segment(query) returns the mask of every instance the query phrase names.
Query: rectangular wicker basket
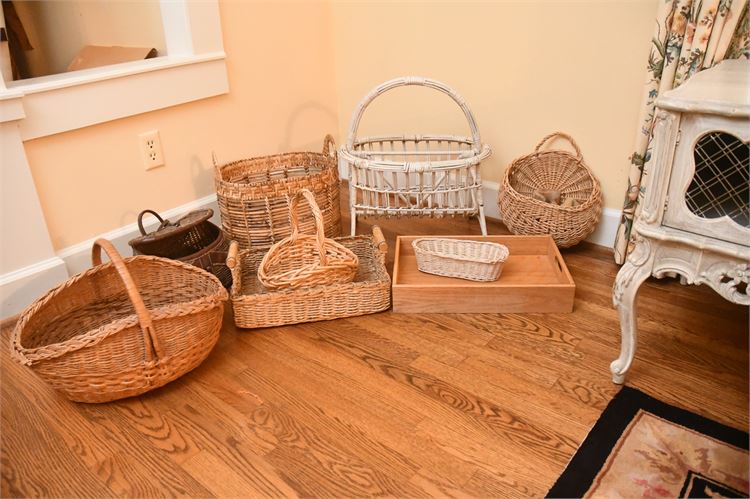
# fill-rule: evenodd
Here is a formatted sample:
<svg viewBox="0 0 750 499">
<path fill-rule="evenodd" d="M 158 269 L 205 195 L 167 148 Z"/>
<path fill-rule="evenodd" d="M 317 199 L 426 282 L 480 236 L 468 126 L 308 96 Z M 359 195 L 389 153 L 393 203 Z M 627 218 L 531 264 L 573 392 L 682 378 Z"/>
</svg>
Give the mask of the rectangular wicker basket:
<svg viewBox="0 0 750 499">
<path fill-rule="evenodd" d="M 265 288 L 257 278 L 257 271 L 266 250 L 240 250 L 236 242 L 231 243 L 226 265 L 232 270 L 233 283 L 230 294 L 234 310 L 235 324 L 241 328 L 258 328 L 334 319 L 374 313 L 389 309 L 391 280 L 385 267 L 387 245 L 380 229 L 375 225 L 372 236 L 361 235 L 334 239 L 353 252 L 359 258 L 359 266 L 353 281 L 349 283 L 280 290 L 276 291 Z"/>
</svg>

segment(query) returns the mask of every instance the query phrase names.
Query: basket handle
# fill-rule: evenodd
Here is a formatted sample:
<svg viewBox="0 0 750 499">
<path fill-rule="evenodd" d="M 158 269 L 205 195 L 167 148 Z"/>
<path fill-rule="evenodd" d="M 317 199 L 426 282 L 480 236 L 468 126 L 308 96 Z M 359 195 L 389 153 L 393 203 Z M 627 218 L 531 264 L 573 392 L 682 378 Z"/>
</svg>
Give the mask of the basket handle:
<svg viewBox="0 0 750 499">
<path fill-rule="evenodd" d="M 360 102 L 354 112 L 351 120 L 347 140 L 347 150 L 353 150 L 360 122 L 366 108 L 374 99 L 389 90 L 403 86 L 421 86 L 435 89 L 451 97 L 462 110 L 470 127 L 473 141 L 472 148 L 477 155 L 480 152 L 481 144 L 480 134 L 474 116 L 463 98 L 454 90 L 448 86 L 438 81 L 422 77 L 410 76 L 393 79 L 385 82 L 371 90 Z"/>
<path fill-rule="evenodd" d="M 152 210 L 147 209 L 142 211 L 138 216 L 138 221 L 137 219 L 138 227 L 140 232 L 142 236 L 148 235 L 144 228 L 142 221 L 144 215 L 149 214 L 153 215 L 160 223 L 159 229 L 163 228 L 164 226 L 171 225 L 171 222 L 168 220 L 165 221 L 158 213 Z"/>
<path fill-rule="evenodd" d="M 241 269 L 239 257 L 239 245 L 237 241 L 231 240 L 226 260 L 226 265 L 230 270 L 232 277 L 232 294 L 236 289 L 238 293 L 241 288 Z"/>
<path fill-rule="evenodd" d="M 544 137 L 537 145 L 535 149 L 535 153 L 539 153 L 541 148 L 550 140 L 556 138 L 562 138 L 568 141 L 575 151 L 577 159 L 582 159 L 582 154 L 577 144 L 573 138 L 569 135 L 565 133 L 557 131 L 559 132 L 554 132 Z"/>
<path fill-rule="evenodd" d="M 327 134 L 324 139 L 322 153 L 331 156 L 329 157 L 337 158 L 337 150 L 334 138 L 331 134 Z"/>
<path fill-rule="evenodd" d="M 123 259 L 111 242 L 102 238 L 98 238 L 94 243 L 92 249 L 92 264 L 95 266 L 101 264 L 101 250 L 103 249 L 113 264 L 124 284 L 127 293 L 133 305 L 142 330 L 146 355 L 146 360 L 149 362 L 157 360 L 163 356 L 163 350 L 154 329 L 151 316 L 141 296 Z M 156 359 L 153 358 L 155 353 Z"/>
<path fill-rule="evenodd" d="M 381 263 L 381 264 L 385 264 L 386 254 L 387 256 L 388 247 L 384 236 L 382 231 L 379 226 L 375 225 L 372 228 L 373 238 L 374 244 L 378 250 L 378 257 Z"/>
<path fill-rule="evenodd" d="M 304 198 L 310 206 L 315 221 L 316 231 L 316 236 L 320 259 L 320 264 L 323 266 L 327 265 L 327 261 L 325 245 L 325 231 L 323 221 L 323 217 L 312 192 L 307 189 L 302 189 L 295 194 L 290 203 L 290 210 L 291 234 L 289 237 L 290 242 L 295 242 L 299 234 L 298 224 L 299 224 L 297 211 L 300 200 Z"/>
</svg>

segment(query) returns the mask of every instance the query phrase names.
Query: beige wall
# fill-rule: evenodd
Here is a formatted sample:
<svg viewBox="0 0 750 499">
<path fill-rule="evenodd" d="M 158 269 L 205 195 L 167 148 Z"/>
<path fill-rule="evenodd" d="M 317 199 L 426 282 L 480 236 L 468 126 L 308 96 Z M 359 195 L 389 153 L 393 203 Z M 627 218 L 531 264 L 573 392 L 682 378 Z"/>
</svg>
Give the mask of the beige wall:
<svg viewBox="0 0 750 499">
<path fill-rule="evenodd" d="M 504 167 L 516 156 L 529 152 L 541 136 L 553 130 L 565 130 L 577 138 L 587 160 L 603 183 L 606 207 L 619 208 L 625 188 L 628 156 L 633 141 L 648 48 L 657 0 L 552 2 L 502 1 L 471 4 L 463 2 L 221 2 L 221 15 L 231 94 L 28 142 L 26 150 L 55 249 L 60 249 L 133 222 L 141 208 L 170 209 L 214 192 L 210 154 L 215 149 L 220 161 L 297 149 L 318 149 L 324 133 L 337 131 L 343 141 L 352 110 L 361 97 L 375 85 L 392 77 L 408 74 L 429 76 L 448 83 L 462 93 L 475 113 L 484 139 L 496 151 L 483 170 L 486 179 L 500 181 Z M 363 132 L 447 132 L 464 130 L 462 115 L 450 100 L 404 88 L 377 100 L 365 118 Z M 167 166 L 145 172 L 140 157 L 137 134 L 152 129 L 160 130 Z"/>
<path fill-rule="evenodd" d="M 214 192 L 211 150 L 215 151 L 220 161 L 295 149 L 320 149 L 325 132 L 336 133 L 337 122 L 330 29 L 330 6 L 326 3 L 222 2 L 221 7 L 222 28 L 227 59 L 230 94 L 27 142 L 25 147 L 54 247 L 60 249 L 133 222 L 138 212 L 145 208 L 167 210 Z M 153 129 L 159 129 L 167 166 L 145 172 L 140 156 L 137 134 Z"/>
<path fill-rule="evenodd" d="M 352 111 L 363 95 L 374 86 L 393 77 L 407 75 L 427 76 L 443 81 L 463 95 L 476 116 L 484 141 L 491 145 L 495 153 L 483 166 L 483 178 L 500 182 L 505 166 L 517 156 L 530 152 L 541 137 L 554 130 L 568 131 L 578 142 L 588 163 L 602 182 L 606 207 L 620 208 L 626 187 L 628 159 L 634 136 L 657 0 L 607 1 L 502 1 L 488 2 L 334 2 L 336 79 L 340 118 L 340 136 L 345 137 Z M 395 90 L 374 101 L 363 122 L 363 132 L 451 132 L 467 130 L 457 107 L 448 99 L 410 88 Z"/>
<path fill-rule="evenodd" d="M 64 72 L 77 53 L 86 45 L 149 47 L 156 48 L 161 56 L 166 53 L 166 49 L 159 2 L 151 0 L 64 0 L 45 0 L 30 2 L 15 2 L 16 9 L 34 49 L 26 53 L 33 76 L 39 76 Z"/>
</svg>

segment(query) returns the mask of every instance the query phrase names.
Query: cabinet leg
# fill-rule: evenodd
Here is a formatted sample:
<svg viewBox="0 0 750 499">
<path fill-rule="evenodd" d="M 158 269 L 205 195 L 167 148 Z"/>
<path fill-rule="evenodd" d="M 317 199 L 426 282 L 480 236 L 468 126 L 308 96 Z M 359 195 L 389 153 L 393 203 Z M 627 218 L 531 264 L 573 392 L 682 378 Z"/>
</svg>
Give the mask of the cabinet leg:
<svg viewBox="0 0 750 499">
<path fill-rule="evenodd" d="M 351 236 L 355 236 L 356 234 L 356 222 L 357 224 L 356 216 L 356 212 L 353 208 L 350 213 L 351 229 Z"/>
<path fill-rule="evenodd" d="M 619 271 L 615 281 L 613 296 L 614 305 L 618 308 L 621 332 L 621 349 L 619 357 L 610 364 L 613 382 L 617 384 L 624 383 L 625 376 L 631 365 L 635 354 L 637 330 L 637 313 L 636 300 L 639 287 L 651 275 L 652 259 L 648 241 L 643 241 Z"/>
</svg>

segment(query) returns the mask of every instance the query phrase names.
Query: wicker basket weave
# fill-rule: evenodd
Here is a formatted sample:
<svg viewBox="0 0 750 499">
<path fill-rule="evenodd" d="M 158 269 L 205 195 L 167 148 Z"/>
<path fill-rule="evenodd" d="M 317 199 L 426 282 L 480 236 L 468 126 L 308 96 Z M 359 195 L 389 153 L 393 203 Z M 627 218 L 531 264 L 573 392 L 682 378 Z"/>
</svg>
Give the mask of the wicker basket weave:
<svg viewBox="0 0 750 499">
<path fill-rule="evenodd" d="M 351 234 L 355 235 L 357 216 L 478 216 L 482 235 L 487 233 L 481 189 L 480 163 L 491 154 L 490 147 L 482 142 L 475 118 L 465 101 L 455 90 L 440 82 L 431 79 L 411 76 L 398 78 L 383 83 L 364 96 L 352 115 L 346 144 L 339 153 L 349 166 Z M 392 89 L 403 86 L 417 86 L 437 90 L 452 98 L 464 114 L 471 132 L 471 137 L 433 134 L 357 137 L 361 117 L 373 100 Z"/>
<path fill-rule="evenodd" d="M 289 205 L 293 196 L 302 189 L 307 189 L 314 193 L 316 201 L 322 213 L 326 237 L 339 237 L 341 232 L 339 181 L 336 147 L 332 136 L 326 135 L 322 153 L 304 152 L 288 153 L 242 160 L 219 165 L 214 158 L 215 172 L 215 184 L 223 229 L 230 239 L 238 242 L 241 248 L 267 248 L 291 234 L 289 214 Z M 311 232 L 315 225 L 308 211 L 300 215 L 300 228 L 305 232 Z"/>
<path fill-rule="evenodd" d="M 513 161 L 506 171 L 499 196 L 499 207 L 502 220 L 513 234 L 531 235 L 550 234 L 559 247 L 571 247 L 584 239 L 596 228 L 602 209 L 602 197 L 599 182 L 584 162 L 579 147 L 569 135 L 559 132 L 555 132 L 543 138 L 536 147 L 534 153 L 519 158 Z M 561 206 L 541 201 L 533 197 L 534 192 L 544 190 L 553 190 L 559 192 L 563 199 L 573 198 L 578 204 L 572 207 Z M 558 137 L 566 139 L 575 151 L 575 155 L 563 150 L 540 151 L 549 140 Z"/>
<path fill-rule="evenodd" d="M 143 210 L 138 217 L 138 225 L 141 236 L 130 240 L 128 244 L 132 247 L 134 256 L 139 254 L 157 256 L 179 260 L 201 268 L 210 272 L 217 276 L 225 287 L 231 286 L 231 273 L 225 263 L 230 240 L 224 235 L 223 231 L 209 220 L 213 215 L 213 209 L 202 209 L 193 211 L 182 217 L 175 222 L 166 221 L 156 212 L 152 210 Z M 147 233 L 143 225 L 143 218 L 144 214 L 152 214 L 160 223 L 157 229 L 151 233 Z"/>
<path fill-rule="evenodd" d="M 333 240 L 325 237 L 322 216 L 312 193 L 304 188 L 294 196 L 290 205 L 291 235 L 271 247 L 262 260 L 258 272 L 258 278 L 263 285 L 270 289 L 298 288 L 300 287 L 351 282 L 354 277 L 358 263 L 356 255 L 346 248 Z M 316 231 L 316 235 L 304 235 L 299 233 L 298 209 L 302 198 L 307 201 L 312 211 Z"/>
<path fill-rule="evenodd" d="M 71 400 L 92 403 L 105 402 L 141 394 L 170 382 L 198 366 L 208 355 L 218 339 L 223 316 L 223 303 L 228 297 L 227 292 L 216 277 L 201 269 L 178 261 L 152 256 L 139 256 L 122 259 L 109 241 L 99 239 L 94 243 L 92 259 L 95 267 L 73 277 L 37 300 L 23 312 L 13 333 L 12 356 L 21 363 L 29 366 L 44 380 Z M 101 248 L 110 256 L 111 262 L 101 265 Z"/>
<path fill-rule="evenodd" d="M 276 291 L 264 287 L 257 278 L 257 270 L 264 255 L 264 250 L 241 250 L 234 241 L 230 246 L 227 264 L 232 271 L 233 283 L 230 293 L 233 305 L 235 324 L 241 328 L 257 328 L 326 320 L 376 313 L 388 309 L 390 305 L 391 282 L 385 266 L 387 246 L 379 227 L 373 227 L 373 235 L 337 238 L 338 242 L 350 250 L 358 257 L 359 265 L 353 282 Z"/>
<path fill-rule="evenodd" d="M 496 243 L 446 238 L 418 238 L 411 243 L 417 260 L 418 271 L 443 276 L 476 281 L 494 281 L 499 278 L 504 264 L 509 254 L 506 246 Z"/>
</svg>

